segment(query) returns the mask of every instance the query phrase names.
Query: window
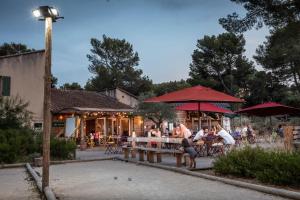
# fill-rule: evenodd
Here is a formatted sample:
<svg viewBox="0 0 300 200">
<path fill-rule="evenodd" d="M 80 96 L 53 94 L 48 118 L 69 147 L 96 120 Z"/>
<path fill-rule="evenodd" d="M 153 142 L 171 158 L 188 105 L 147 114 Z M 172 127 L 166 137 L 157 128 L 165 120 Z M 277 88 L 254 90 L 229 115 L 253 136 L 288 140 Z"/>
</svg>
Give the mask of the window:
<svg viewBox="0 0 300 200">
<path fill-rule="evenodd" d="M 0 76 L 0 96 L 10 96 L 11 78 L 12 77 L 6 76 Z"/>
</svg>

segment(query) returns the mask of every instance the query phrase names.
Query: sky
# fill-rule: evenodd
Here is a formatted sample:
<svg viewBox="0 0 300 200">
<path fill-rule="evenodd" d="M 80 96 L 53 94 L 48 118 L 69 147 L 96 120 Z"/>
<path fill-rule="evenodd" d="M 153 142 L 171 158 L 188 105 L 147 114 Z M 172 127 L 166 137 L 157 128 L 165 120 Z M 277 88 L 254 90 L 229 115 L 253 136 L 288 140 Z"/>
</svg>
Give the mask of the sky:
<svg viewBox="0 0 300 200">
<path fill-rule="evenodd" d="M 77 82 L 84 86 L 87 80 L 93 75 L 88 70 L 89 61 L 86 56 L 90 51 L 91 47 L 90 42 L 91 38 L 101 39 L 103 34 L 109 37 L 124 39 L 133 45 L 134 51 L 138 52 L 140 58 L 139 67 L 155 83 L 185 79 L 188 78 L 189 68 L 191 61 L 191 55 L 196 47 L 197 40 L 203 38 L 204 35 L 216 35 L 226 31 L 218 24 L 218 19 L 234 12 L 245 14 L 244 8 L 228 0 L 0 0 L 0 44 L 7 42 L 23 43 L 30 47 L 38 50 L 44 48 L 44 23 L 35 19 L 32 15 L 32 9 L 42 5 L 55 6 L 66 19 L 60 20 L 53 24 L 53 33 L 52 72 L 58 79 L 58 85 L 68 82 Z M 258 45 L 263 43 L 268 32 L 266 28 L 258 30 L 252 30 L 245 33 L 246 45 L 245 55 L 251 59 Z"/>
</svg>

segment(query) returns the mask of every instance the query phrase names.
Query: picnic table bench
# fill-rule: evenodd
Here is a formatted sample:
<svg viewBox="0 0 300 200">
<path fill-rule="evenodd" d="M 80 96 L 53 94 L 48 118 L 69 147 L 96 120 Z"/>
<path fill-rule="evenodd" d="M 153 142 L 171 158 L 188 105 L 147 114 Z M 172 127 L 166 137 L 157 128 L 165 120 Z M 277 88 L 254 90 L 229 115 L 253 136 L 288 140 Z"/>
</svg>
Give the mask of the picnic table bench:
<svg viewBox="0 0 300 200">
<path fill-rule="evenodd" d="M 148 162 L 153 163 L 155 162 L 155 154 L 156 156 L 156 160 L 158 163 L 162 162 L 162 154 L 171 154 L 175 155 L 176 159 L 176 165 L 177 167 L 181 167 L 182 165 L 182 157 L 183 157 L 185 153 L 179 150 L 164 149 L 156 148 L 151 148 L 139 147 L 135 149 L 137 149 L 139 156 L 139 161 L 144 161 L 144 156 L 146 152 Z M 187 161 L 189 157 L 185 157 L 185 158 Z"/>
</svg>

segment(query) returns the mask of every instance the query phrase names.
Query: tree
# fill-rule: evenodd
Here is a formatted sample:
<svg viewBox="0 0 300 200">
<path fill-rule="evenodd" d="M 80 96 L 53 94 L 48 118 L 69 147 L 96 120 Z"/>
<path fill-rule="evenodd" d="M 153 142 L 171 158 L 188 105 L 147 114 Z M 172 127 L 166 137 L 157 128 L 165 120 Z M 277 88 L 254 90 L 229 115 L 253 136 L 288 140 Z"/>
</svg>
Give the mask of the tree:
<svg viewBox="0 0 300 200">
<path fill-rule="evenodd" d="M 161 123 L 165 120 L 173 120 L 175 117 L 175 110 L 173 106 L 169 104 L 161 103 L 148 103 L 142 102 L 146 99 L 155 96 L 152 92 L 148 92 L 150 93 L 142 94 L 139 97 L 139 103 L 137 107 L 135 109 L 135 114 L 137 114 L 141 116 L 146 119 L 148 119 L 152 121 L 156 124 L 157 127 L 160 127 Z"/>
<path fill-rule="evenodd" d="M 300 92 L 300 38 L 300 22 L 295 23 L 291 23 L 285 27 L 272 32 L 271 36 L 267 37 L 267 41 L 257 49 L 256 54 L 254 57 L 259 64 L 263 66 L 265 70 L 269 70 L 283 83 L 290 85 L 290 83 L 294 84 L 294 85 L 298 92 Z"/>
<path fill-rule="evenodd" d="M 133 46 L 125 40 L 121 40 L 108 37 L 103 35 L 102 41 L 95 38 L 91 38 L 91 46 L 92 44 L 91 54 L 86 55 L 91 63 L 89 66 L 89 71 L 95 75 L 95 77 L 90 78 L 87 83 L 85 87 L 86 89 L 91 90 L 101 91 L 107 88 L 118 87 L 122 88 L 135 95 L 142 93 L 140 92 L 150 91 L 152 83 L 147 76 L 143 76 L 143 70 L 134 68 L 139 65 L 139 58 L 138 53 L 133 51 Z"/>
<path fill-rule="evenodd" d="M 286 85 L 281 84 L 277 77 L 272 74 L 271 72 L 260 71 L 255 73 L 249 82 L 249 89 L 248 93 L 244 96 L 247 105 L 249 106 L 266 102 L 271 101 L 279 102 L 283 102 L 287 95 L 286 96 L 288 89 Z"/>
<path fill-rule="evenodd" d="M 31 115 L 32 113 L 27 110 L 28 103 L 24 102 L 21 98 L 17 97 L 10 97 L 8 98 L 0 97 L 0 129 L 20 129 L 25 127 L 29 127 L 30 123 Z"/>
<path fill-rule="evenodd" d="M 155 84 L 154 83 L 152 89 L 155 95 L 158 96 L 168 93 L 178 90 L 186 88 L 192 86 L 184 80 L 183 79 L 179 81 L 172 81 L 166 82 Z"/>
<path fill-rule="evenodd" d="M 198 40 L 197 44 L 197 48 L 194 52 L 192 56 L 192 62 L 190 65 L 190 79 L 187 81 L 192 84 L 196 84 L 195 83 L 221 90 L 233 95 L 238 93 L 241 85 L 246 83 L 244 79 L 255 70 L 251 61 L 250 63 L 244 55 L 243 57 L 245 41 L 242 35 L 235 35 L 231 33 L 224 33 L 217 36 L 206 36 L 202 39 Z M 243 74 L 243 76 L 240 76 L 239 72 Z"/>
<path fill-rule="evenodd" d="M 64 85 L 60 86 L 60 89 L 73 90 L 83 90 L 83 89 L 79 83 L 75 82 L 71 83 L 65 83 Z"/>
<path fill-rule="evenodd" d="M 248 30 L 254 27 L 261 28 L 264 24 L 271 28 L 275 29 L 282 28 L 286 26 L 291 23 L 299 22 L 300 18 L 300 0 L 231 0 L 231 1 L 241 5 L 245 8 L 247 12 L 245 18 L 240 18 L 236 12 L 227 16 L 227 18 L 221 18 L 219 21 L 220 23 L 227 31 L 235 33 L 240 33 Z"/>
<path fill-rule="evenodd" d="M 35 51 L 35 49 L 30 49 L 25 45 L 20 43 L 16 43 L 10 42 L 12 43 L 4 43 L 1 45 L 0 46 L 0 56 L 12 55 L 15 54 L 24 53 L 28 52 Z"/>
<path fill-rule="evenodd" d="M 58 84 L 58 80 L 57 77 L 55 77 L 52 73 L 51 76 L 51 88 L 56 88 L 57 84 Z"/>
</svg>

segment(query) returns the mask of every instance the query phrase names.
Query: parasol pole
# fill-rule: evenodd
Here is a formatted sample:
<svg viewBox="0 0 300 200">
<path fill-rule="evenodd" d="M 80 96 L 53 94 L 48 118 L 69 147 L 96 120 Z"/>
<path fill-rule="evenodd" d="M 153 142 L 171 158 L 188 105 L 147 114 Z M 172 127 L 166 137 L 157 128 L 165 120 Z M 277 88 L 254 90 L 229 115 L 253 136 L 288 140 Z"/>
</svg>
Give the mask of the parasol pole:
<svg viewBox="0 0 300 200">
<path fill-rule="evenodd" d="M 201 121 L 200 112 L 200 103 L 198 100 L 198 131 L 200 131 L 201 122 L 200 119 Z"/>
</svg>

